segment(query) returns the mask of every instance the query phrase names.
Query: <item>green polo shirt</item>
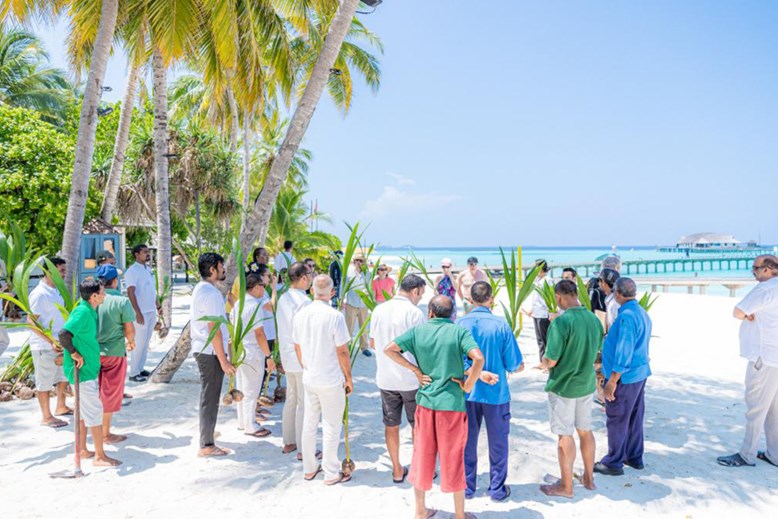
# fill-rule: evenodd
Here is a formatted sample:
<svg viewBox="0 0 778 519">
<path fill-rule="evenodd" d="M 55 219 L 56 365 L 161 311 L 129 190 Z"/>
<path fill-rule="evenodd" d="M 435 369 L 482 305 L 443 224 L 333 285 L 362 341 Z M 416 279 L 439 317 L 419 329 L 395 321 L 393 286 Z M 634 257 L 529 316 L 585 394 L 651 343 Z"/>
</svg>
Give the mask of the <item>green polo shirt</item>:
<svg viewBox="0 0 778 519">
<path fill-rule="evenodd" d="M 86 300 L 82 300 L 71 313 L 63 328 L 73 334 L 73 344 L 75 348 L 84 359 L 84 364 L 81 368 L 79 374 L 80 382 L 97 379 L 100 368 L 100 348 L 97 339 L 97 326 L 98 314 Z M 63 366 L 66 377 L 70 383 L 74 383 L 74 364 L 70 355 L 65 352 Z"/>
<path fill-rule="evenodd" d="M 464 374 L 464 356 L 473 349 L 478 347 L 470 332 L 454 324 L 449 318 L 434 318 L 411 329 L 394 340 L 403 351 L 413 354 L 421 371 L 432 379 L 431 384 L 419 388 L 416 398 L 418 405 L 432 410 L 465 412 L 465 396 L 460 386 L 451 380 L 452 377 L 463 380 Z"/>
<path fill-rule="evenodd" d="M 565 398 L 579 398 L 592 394 L 596 388 L 594 364 L 598 352 L 602 345 L 603 329 L 598 318 L 584 307 L 580 306 L 568 309 L 553 321 L 548 330 L 545 357 L 551 360 L 556 360 L 557 364 L 550 370 L 545 390 Z"/>
<path fill-rule="evenodd" d="M 105 289 L 106 294 L 104 302 L 98 308 L 98 323 L 97 340 L 100 346 L 100 356 L 122 357 L 126 356 L 126 349 L 124 329 L 124 324 L 134 322 L 136 318 L 135 312 L 129 299 L 125 297 L 116 289 Z"/>
</svg>

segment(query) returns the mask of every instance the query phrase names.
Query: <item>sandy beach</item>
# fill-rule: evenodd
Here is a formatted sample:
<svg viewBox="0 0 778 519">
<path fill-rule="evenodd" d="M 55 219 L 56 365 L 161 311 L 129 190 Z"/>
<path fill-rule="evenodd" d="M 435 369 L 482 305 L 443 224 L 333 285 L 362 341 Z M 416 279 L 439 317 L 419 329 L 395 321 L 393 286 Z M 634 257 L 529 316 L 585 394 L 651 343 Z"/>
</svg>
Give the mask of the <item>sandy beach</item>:
<svg viewBox="0 0 778 519">
<path fill-rule="evenodd" d="M 360 356 L 355 367 L 355 394 L 351 401 L 351 446 L 357 469 L 351 482 L 331 488 L 302 478 L 302 464 L 281 452 L 280 403 L 273 407 L 270 420 L 264 424 L 274 432 L 266 439 L 251 439 L 237 430 L 235 406 L 220 409 L 217 443 L 235 450 L 227 459 L 203 459 L 196 457 L 198 378 L 195 362 L 188 360 L 169 385 L 130 384 L 127 389 L 136 398 L 114 418 L 115 432 L 129 434 L 127 442 L 106 449 L 125 463 L 118 469 L 98 469 L 84 462 L 88 477 L 78 480 L 52 480 L 48 473 L 72 467 L 73 426 L 55 430 L 40 426 L 36 400 L 0 403 L 0 499 L 6 518 L 59 517 L 87 514 L 115 518 L 156 517 L 237 517 L 395 518 L 412 516 L 413 493 L 409 484 L 393 485 L 384 444 L 379 395 L 374 383 L 375 359 Z M 479 492 L 466 506 L 480 518 L 513 517 L 591 517 L 617 513 L 623 517 L 769 517 L 778 509 L 778 468 L 760 461 L 755 468 L 724 468 L 716 465 L 715 457 L 738 451 L 744 430 L 742 386 L 745 361 L 738 356 L 737 321 L 730 317 L 735 298 L 663 293 L 651 312 L 655 336 L 651 344 L 653 374 L 646 389 L 646 469 L 640 472 L 627 468 L 624 477 L 598 476 L 594 493 L 576 485 L 575 499 L 548 498 L 537 489 L 546 474 L 557 474 L 556 437 L 549 431 L 543 373 L 531 369 L 511 377 L 512 410 L 508 483 L 514 492 L 506 503 L 494 504 L 483 491 L 489 485 L 485 431 L 480 440 Z M 187 320 L 190 298 L 181 287 L 176 287 L 174 327 L 166 342 L 152 344 L 151 362 L 158 362 Z M 527 322 L 519 342 L 528 367 L 538 362 L 532 324 Z M 452 499 L 433 488 L 428 505 L 442 510 L 436 517 L 453 517 Z M 605 415 L 596 407 L 594 421 L 598 460 L 606 450 Z M 0 362 L 2 366 L 16 353 L 27 332 L 13 332 L 13 343 Z M 401 456 L 409 463 L 411 454 L 410 431 L 406 425 L 402 432 Z"/>
</svg>

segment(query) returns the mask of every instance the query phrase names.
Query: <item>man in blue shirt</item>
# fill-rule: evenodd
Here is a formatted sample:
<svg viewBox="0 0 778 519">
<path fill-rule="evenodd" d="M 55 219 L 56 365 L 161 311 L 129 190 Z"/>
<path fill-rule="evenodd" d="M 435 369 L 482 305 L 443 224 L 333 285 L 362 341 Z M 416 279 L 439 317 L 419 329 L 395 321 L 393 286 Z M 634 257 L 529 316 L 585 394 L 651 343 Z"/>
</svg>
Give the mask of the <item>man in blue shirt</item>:
<svg viewBox="0 0 778 519">
<path fill-rule="evenodd" d="M 618 314 L 605 339 L 602 354 L 602 368 L 606 383 L 604 388 L 607 421 L 608 453 L 600 462 L 595 464 L 594 471 L 606 475 L 623 475 L 623 464 L 641 471 L 644 467 L 643 462 L 644 443 L 643 438 L 644 404 L 644 392 L 646 380 L 651 374 L 649 362 L 649 342 L 653 325 L 647 313 L 636 301 L 636 285 L 632 279 L 623 277 L 616 281 L 614 288 L 616 301 L 621 305 Z"/>
<path fill-rule="evenodd" d="M 493 301 L 491 285 L 480 280 L 472 285 L 470 293 L 474 307 L 471 312 L 457 320 L 457 324 L 470 331 L 485 357 L 484 370 L 479 380 L 466 398 L 466 409 L 468 420 L 468 437 L 465 450 L 465 471 L 467 486 L 465 496 L 469 499 L 473 497 L 476 489 L 477 463 L 477 445 L 482 421 L 486 422 L 489 446 L 490 478 L 489 493 L 493 501 L 505 501 L 510 495 L 510 489 L 506 484 L 508 457 L 508 439 L 510 428 L 510 393 L 507 374 L 523 370 L 522 356 L 514 335 L 506 320 L 491 313 L 490 309 Z M 470 362 L 467 358 L 465 368 L 469 369 Z"/>
</svg>

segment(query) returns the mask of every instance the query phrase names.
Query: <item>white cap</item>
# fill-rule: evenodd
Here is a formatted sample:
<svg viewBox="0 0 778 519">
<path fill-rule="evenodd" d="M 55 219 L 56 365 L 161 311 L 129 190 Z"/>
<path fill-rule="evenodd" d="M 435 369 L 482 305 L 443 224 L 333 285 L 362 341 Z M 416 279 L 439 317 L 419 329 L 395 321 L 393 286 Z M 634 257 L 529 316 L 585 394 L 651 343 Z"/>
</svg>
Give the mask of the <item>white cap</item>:
<svg viewBox="0 0 778 519">
<path fill-rule="evenodd" d="M 449 258 L 443 258 L 440 263 L 441 263 L 441 266 L 453 266 L 453 263 L 451 259 Z"/>
</svg>

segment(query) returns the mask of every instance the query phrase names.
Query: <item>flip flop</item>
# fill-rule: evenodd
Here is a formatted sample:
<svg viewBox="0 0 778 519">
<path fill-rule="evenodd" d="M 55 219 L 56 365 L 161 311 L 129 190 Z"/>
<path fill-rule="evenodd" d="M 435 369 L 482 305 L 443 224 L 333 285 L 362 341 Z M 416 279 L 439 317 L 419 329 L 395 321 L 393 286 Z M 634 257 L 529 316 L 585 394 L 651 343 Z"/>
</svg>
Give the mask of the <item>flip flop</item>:
<svg viewBox="0 0 778 519">
<path fill-rule="evenodd" d="M 326 480 L 325 479 L 324 484 L 329 486 L 333 486 L 338 484 L 347 482 L 351 480 L 351 475 L 346 475 L 342 472 L 339 472 L 339 476 L 337 479 L 333 480 Z"/>
<path fill-rule="evenodd" d="M 245 433 L 246 435 L 258 438 L 262 438 L 270 435 L 271 431 L 268 429 L 264 428 L 260 428 L 252 433 Z"/>
<path fill-rule="evenodd" d="M 296 445 L 294 445 L 294 448 L 288 448 L 290 447 L 289 445 L 285 445 L 282 449 L 282 453 L 284 454 L 288 454 L 293 452 L 298 449 Z"/>
<path fill-rule="evenodd" d="M 717 461 L 719 465 L 727 467 L 755 466 L 755 464 L 750 464 L 738 453 L 731 455 L 718 457 Z"/>
<path fill-rule="evenodd" d="M 765 451 L 758 451 L 757 456 L 757 458 L 770 464 L 778 467 L 778 464 L 769 459 L 766 455 Z"/>
<path fill-rule="evenodd" d="M 393 483 L 397 484 L 401 484 L 404 483 L 409 471 L 407 467 L 403 467 L 403 473 L 402 477 L 398 480 L 393 478 Z"/>
<path fill-rule="evenodd" d="M 69 410 L 63 413 L 54 413 L 54 416 L 66 416 L 73 415 L 74 413 L 73 409 L 67 409 Z"/>
<path fill-rule="evenodd" d="M 68 425 L 68 422 L 54 418 L 46 423 L 42 423 L 41 425 L 56 429 L 59 428 L 64 427 Z"/>
<path fill-rule="evenodd" d="M 307 481 L 312 481 L 316 478 L 318 474 L 322 472 L 322 468 L 320 464 L 312 475 L 308 476 L 309 475 L 304 475 L 304 479 Z"/>
<path fill-rule="evenodd" d="M 214 446 L 208 453 L 198 453 L 198 456 L 203 458 L 214 457 L 222 457 L 226 456 L 231 453 L 231 449 L 222 448 Z"/>
</svg>

